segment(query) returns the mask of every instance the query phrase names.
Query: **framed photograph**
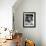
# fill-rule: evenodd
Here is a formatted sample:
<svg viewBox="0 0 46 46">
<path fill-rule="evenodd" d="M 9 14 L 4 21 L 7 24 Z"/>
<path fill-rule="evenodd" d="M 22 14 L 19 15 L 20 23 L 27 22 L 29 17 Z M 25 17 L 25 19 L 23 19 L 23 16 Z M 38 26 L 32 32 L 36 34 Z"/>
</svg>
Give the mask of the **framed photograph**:
<svg viewBox="0 0 46 46">
<path fill-rule="evenodd" d="M 24 12 L 23 15 L 23 27 L 32 27 L 30 28 L 36 27 L 36 12 Z"/>
</svg>

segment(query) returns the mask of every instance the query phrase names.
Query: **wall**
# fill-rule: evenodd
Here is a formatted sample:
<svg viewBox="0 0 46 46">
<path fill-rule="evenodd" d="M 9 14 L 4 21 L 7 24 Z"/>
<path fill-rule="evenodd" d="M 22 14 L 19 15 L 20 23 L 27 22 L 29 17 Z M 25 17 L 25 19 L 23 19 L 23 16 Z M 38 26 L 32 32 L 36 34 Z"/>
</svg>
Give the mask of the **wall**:
<svg viewBox="0 0 46 46">
<path fill-rule="evenodd" d="M 8 28 L 10 30 L 12 29 L 12 23 L 14 22 L 12 21 L 12 16 L 13 14 L 12 14 L 12 7 L 16 1 L 16 0 L 0 0 L 0 32 L 1 34 L 0 34 L 0 38 L 5 38 L 5 34 L 7 36 L 7 35 L 10 35 L 10 32 L 8 31 L 6 32 L 2 30 L 5 30 L 3 29 L 4 27 Z M 1 27 L 3 27 L 1 30 Z M 3 31 L 3 33 L 1 33 Z M 9 37 L 8 38 L 9 38 Z"/>
<path fill-rule="evenodd" d="M 13 7 L 13 10 L 15 22 L 14 21 L 15 26 L 15 30 L 18 30 L 18 32 L 22 32 L 23 34 L 24 39 L 27 39 L 25 38 L 30 39 L 34 41 L 35 41 L 36 46 L 41 46 L 41 23 L 40 25 L 41 20 L 40 15 L 41 17 L 41 0 L 24 0 L 16 7 L 16 5 L 14 5 L 15 7 Z M 23 28 L 23 12 L 36 12 L 36 28 Z M 16 2 L 16 4 L 17 4 L 17 3 Z"/>
<path fill-rule="evenodd" d="M 0 0 L 0 27 L 6 27 L 10 29 L 12 29 L 12 8 L 13 4 L 17 1 L 15 0 Z"/>
<path fill-rule="evenodd" d="M 40 19 L 41 23 L 40 21 L 41 25 L 41 36 L 42 40 L 41 38 L 42 42 L 42 46 L 46 46 L 46 0 L 42 0 L 41 3 L 41 21 Z"/>
</svg>

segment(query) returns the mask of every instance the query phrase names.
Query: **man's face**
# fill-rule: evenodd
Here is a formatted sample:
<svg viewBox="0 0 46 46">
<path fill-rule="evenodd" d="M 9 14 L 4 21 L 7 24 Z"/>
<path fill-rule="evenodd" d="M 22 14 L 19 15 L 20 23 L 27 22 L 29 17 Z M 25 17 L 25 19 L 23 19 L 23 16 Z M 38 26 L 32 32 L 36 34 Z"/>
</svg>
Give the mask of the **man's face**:
<svg viewBox="0 0 46 46">
<path fill-rule="evenodd" d="M 33 15 L 31 14 L 27 14 L 25 20 L 25 21 L 29 22 L 33 21 Z"/>
</svg>

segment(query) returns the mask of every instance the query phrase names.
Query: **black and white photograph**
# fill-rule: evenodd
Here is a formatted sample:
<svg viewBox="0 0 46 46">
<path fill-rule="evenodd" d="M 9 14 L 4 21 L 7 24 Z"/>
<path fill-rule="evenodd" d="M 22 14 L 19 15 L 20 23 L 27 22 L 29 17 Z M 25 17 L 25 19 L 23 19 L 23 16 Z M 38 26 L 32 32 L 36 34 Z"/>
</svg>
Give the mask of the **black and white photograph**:
<svg viewBox="0 0 46 46">
<path fill-rule="evenodd" d="M 23 15 L 23 27 L 35 27 L 36 25 L 36 12 L 24 12 Z"/>
</svg>

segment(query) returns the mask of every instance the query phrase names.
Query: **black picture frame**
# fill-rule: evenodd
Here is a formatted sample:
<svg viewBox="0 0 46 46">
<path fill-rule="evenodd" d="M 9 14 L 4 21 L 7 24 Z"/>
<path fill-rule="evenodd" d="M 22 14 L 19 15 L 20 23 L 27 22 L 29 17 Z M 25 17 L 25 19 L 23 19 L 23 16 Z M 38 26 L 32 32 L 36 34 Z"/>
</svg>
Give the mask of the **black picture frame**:
<svg viewBox="0 0 46 46">
<path fill-rule="evenodd" d="M 28 28 L 32 28 L 36 27 L 36 12 L 23 12 L 23 27 Z"/>
</svg>

